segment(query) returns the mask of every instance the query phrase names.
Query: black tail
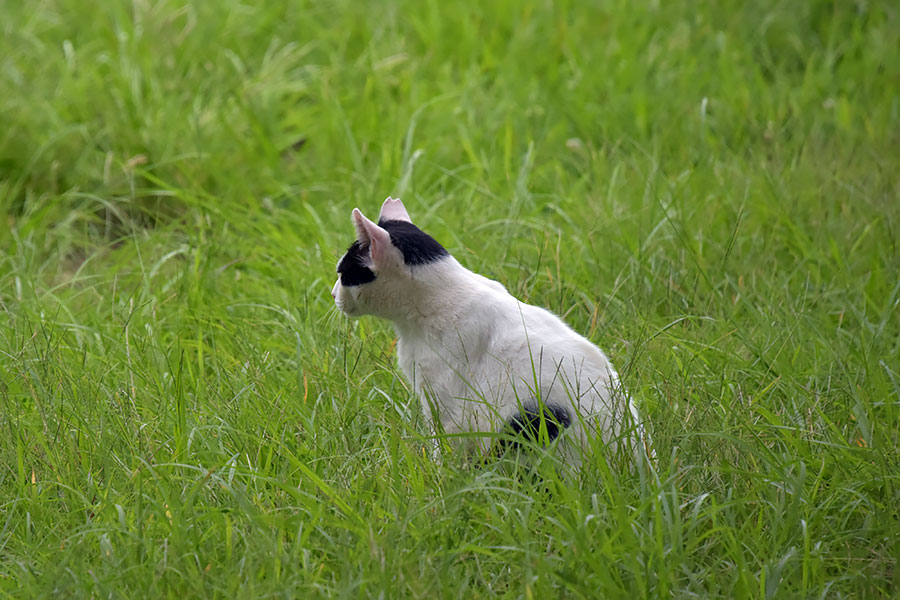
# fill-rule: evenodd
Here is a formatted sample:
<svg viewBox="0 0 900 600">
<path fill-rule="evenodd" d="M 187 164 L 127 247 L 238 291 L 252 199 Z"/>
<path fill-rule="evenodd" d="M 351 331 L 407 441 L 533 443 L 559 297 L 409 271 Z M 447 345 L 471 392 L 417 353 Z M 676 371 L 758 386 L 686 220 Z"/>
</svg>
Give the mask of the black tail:
<svg viewBox="0 0 900 600">
<path fill-rule="evenodd" d="M 571 423 L 569 412 L 563 407 L 556 405 L 539 405 L 535 402 L 530 402 L 522 405 L 522 411 L 508 421 L 505 429 L 509 436 L 500 439 L 498 445 L 500 450 L 521 447 L 523 439 L 533 443 L 548 444 L 557 438 L 565 428 L 569 427 Z"/>
</svg>

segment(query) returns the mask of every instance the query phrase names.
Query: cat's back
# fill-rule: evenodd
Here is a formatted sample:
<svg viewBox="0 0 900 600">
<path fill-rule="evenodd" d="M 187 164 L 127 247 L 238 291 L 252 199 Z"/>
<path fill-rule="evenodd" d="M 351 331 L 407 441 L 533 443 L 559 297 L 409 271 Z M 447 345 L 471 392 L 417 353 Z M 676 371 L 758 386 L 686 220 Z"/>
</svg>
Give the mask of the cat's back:
<svg viewBox="0 0 900 600">
<path fill-rule="evenodd" d="M 478 324 L 492 338 L 489 342 L 490 352 L 496 356 L 504 356 L 508 362 L 520 364 L 523 368 L 530 369 L 532 364 L 544 361 L 549 365 L 565 363 L 578 365 L 580 371 L 589 371 L 606 379 L 616 377 L 611 364 L 601 349 L 571 328 L 558 316 L 547 309 L 518 300 L 502 284 L 474 273 L 476 285 L 481 286 L 481 298 L 476 309 L 469 313 Z"/>
<path fill-rule="evenodd" d="M 522 316 L 519 326 L 513 330 L 513 335 L 526 337 L 530 355 L 539 354 L 546 358 L 552 358 L 557 362 L 574 360 L 581 365 L 592 365 L 598 369 L 610 371 L 611 367 L 606 356 L 597 346 L 575 331 L 557 315 L 542 307 L 519 302 L 519 308 Z"/>
</svg>

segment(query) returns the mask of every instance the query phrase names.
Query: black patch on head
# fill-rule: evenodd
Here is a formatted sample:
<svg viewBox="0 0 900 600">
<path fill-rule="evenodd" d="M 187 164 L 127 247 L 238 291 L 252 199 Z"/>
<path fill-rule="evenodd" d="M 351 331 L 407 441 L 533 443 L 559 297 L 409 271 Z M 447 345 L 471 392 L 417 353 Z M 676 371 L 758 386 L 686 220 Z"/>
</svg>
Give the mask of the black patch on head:
<svg viewBox="0 0 900 600">
<path fill-rule="evenodd" d="M 437 261 L 449 255 L 448 251 L 435 240 L 416 226 L 408 221 L 390 220 L 382 220 L 377 224 L 389 232 L 392 244 L 400 250 L 406 265 L 421 265 Z"/>
<path fill-rule="evenodd" d="M 366 259 L 369 254 L 368 249 L 368 245 L 363 246 L 360 241 L 355 241 L 350 247 L 337 266 L 337 271 L 340 276 L 342 286 L 351 286 L 360 285 L 374 281 L 376 277 L 375 274 L 367 265 Z"/>
<path fill-rule="evenodd" d="M 502 439 L 498 442 L 501 449 L 522 447 L 520 439 L 524 439 L 534 443 L 539 441 L 539 433 L 543 426 L 546 430 L 546 438 L 540 437 L 541 441 L 551 442 L 559 436 L 562 430 L 570 426 L 571 422 L 569 412 L 564 408 L 557 405 L 545 405 L 541 407 L 535 402 L 524 403 L 521 412 L 510 419 L 505 429 L 511 434 L 510 439 Z"/>
</svg>

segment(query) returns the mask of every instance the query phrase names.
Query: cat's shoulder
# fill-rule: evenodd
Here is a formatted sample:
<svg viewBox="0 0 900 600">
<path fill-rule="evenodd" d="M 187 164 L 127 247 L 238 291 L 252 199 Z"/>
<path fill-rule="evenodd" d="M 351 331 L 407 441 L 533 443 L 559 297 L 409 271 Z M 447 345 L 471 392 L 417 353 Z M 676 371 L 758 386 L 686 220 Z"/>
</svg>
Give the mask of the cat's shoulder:
<svg viewBox="0 0 900 600">
<path fill-rule="evenodd" d="M 474 284 L 482 288 L 487 292 L 495 294 L 499 297 L 504 298 L 512 298 L 512 297 L 507 289 L 502 283 L 477 273 L 471 272 L 471 279 Z"/>
</svg>

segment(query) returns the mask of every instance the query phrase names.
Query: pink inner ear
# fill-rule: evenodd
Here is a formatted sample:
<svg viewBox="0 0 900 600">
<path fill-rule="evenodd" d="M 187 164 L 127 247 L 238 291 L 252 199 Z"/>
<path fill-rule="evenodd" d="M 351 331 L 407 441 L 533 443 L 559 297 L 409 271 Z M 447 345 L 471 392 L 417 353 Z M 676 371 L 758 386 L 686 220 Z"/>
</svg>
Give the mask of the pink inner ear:
<svg viewBox="0 0 900 600">
<path fill-rule="evenodd" d="M 384 202 L 382 206 L 378 222 L 383 221 L 391 220 L 411 222 L 411 219 L 401 200 L 388 197 Z"/>
<path fill-rule="evenodd" d="M 375 266 L 380 267 L 384 265 L 388 259 L 388 255 L 390 244 L 390 234 L 385 230 L 364 216 L 358 208 L 353 209 L 353 219 L 357 232 L 359 241 L 364 243 L 368 242 L 370 249 L 370 256 Z"/>
</svg>

